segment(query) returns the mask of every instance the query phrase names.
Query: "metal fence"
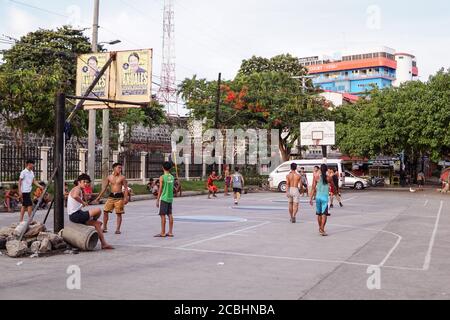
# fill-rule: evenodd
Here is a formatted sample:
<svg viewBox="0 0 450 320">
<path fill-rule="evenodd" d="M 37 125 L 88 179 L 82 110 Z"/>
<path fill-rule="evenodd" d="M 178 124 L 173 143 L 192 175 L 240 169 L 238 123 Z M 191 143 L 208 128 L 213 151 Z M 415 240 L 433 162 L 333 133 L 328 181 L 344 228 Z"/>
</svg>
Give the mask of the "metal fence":
<svg viewBox="0 0 450 320">
<path fill-rule="evenodd" d="M 75 180 L 79 176 L 80 172 L 80 162 L 79 153 L 78 149 L 74 148 L 66 148 L 65 151 L 64 165 L 65 177 L 66 180 Z M 48 159 L 47 166 L 48 178 L 50 179 L 54 169 L 54 149 L 50 148 L 48 152 Z"/>
<path fill-rule="evenodd" d="M 18 147 L 14 145 L 6 145 L 1 149 L 0 170 L 0 181 L 18 181 L 19 179 L 20 173 L 25 167 L 27 160 L 33 160 L 35 163 L 34 171 L 36 180 L 40 180 L 41 169 L 40 166 L 40 148 L 36 146 Z"/>
<path fill-rule="evenodd" d="M 146 176 L 148 179 L 152 178 L 156 178 L 162 175 L 162 166 L 164 162 L 164 156 L 162 153 L 154 152 L 152 153 L 148 153 L 146 159 Z"/>
<path fill-rule="evenodd" d="M 123 173 L 127 178 L 128 179 L 140 179 L 141 175 L 140 176 L 141 170 L 141 163 L 140 152 L 127 151 L 119 154 L 119 160 L 123 165 L 123 169 L 124 167 Z"/>
</svg>

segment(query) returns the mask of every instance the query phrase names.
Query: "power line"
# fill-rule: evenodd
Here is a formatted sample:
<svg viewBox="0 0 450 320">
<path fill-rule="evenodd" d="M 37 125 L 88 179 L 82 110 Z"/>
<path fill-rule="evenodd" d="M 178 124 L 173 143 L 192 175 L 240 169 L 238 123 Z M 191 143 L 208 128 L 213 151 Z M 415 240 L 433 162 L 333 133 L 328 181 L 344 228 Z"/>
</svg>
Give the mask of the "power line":
<svg viewBox="0 0 450 320">
<path fill-rule="evenodd" d="M 35 6 L 25 3 L 15 0 L 9 0 L 10 2 L 21 5 L 27 7 L 35 9 L 41 11 L 58 16 L 66 18 L 68 18 L 70 17 L 44 8 Z"/>
</svg>

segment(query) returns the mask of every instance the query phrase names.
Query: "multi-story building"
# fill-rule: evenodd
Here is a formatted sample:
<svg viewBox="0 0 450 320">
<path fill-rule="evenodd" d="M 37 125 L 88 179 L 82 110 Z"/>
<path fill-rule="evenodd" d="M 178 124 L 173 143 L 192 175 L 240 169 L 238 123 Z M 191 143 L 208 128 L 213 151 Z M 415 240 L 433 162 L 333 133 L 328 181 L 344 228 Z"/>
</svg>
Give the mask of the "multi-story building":
<svg viewBox="0 0 450 320">
<path fill-rule="evenodd" d="M 350 51 L 343 53 L 341 57 L 329 58 L 309 57 L 300 59 L 301 64 L 305 66 L 308 70 L 310 75 L 316 76 L 313 80 L 314 85 L 326 91 L 345 93 L 349 93 L 355 95 L 360 95 L 376 86 L 381 89 L 393 86 L 398 86 L 405 82 L 415 80 L 418 74 L 417 62 L 415 56 L 407 53 L 398 53 L 393 49 L 386 47 L 377 47 L 377 48 L 358 51 Z"/>
</svg>

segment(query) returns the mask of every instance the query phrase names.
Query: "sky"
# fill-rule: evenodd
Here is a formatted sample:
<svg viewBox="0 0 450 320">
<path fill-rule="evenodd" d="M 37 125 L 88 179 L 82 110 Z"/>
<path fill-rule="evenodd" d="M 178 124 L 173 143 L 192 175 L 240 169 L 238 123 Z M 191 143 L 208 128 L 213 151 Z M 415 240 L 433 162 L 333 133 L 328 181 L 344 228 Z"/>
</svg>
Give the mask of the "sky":
<svg viewBox="0 0 450 320">
<path fill-rule="evenodd" d="M 298 57 L 335 54 L 347 49 L 380 46 L 387 46 L 402 52 L 414 54 L 417 58 L 421 81 L 425 81 L 440 68 L 450 68 L 450 1 L 446 0 L 369 0 L 314 0 L 175 0 L 175 48 L 177 82 L 196 74 L 198 78 L 216 79 L 219 71 L 226 80 L 234 77 L 243 60 L 255 55 L 269 57 L 287 52 Z M 144 48 L 154 48 L 153 73 L 154 81 L 158 83 L 161 69 L 162 43 L 163 0 L 100 0 L 100 20 L 99 41 L 122 40 L 120 44 L 106 47 L 111 50 L 128 50 Z M 18 38 L 39 28 L 54 28 L 67 24 L 88 29 L 84 32 L 90 37 L 92 32 L 93 0 L 0 0 L 0 40 L 3 35 Z M 0 43 L 0 49 L 8 48 L 7 44 Z"/>
</svg>

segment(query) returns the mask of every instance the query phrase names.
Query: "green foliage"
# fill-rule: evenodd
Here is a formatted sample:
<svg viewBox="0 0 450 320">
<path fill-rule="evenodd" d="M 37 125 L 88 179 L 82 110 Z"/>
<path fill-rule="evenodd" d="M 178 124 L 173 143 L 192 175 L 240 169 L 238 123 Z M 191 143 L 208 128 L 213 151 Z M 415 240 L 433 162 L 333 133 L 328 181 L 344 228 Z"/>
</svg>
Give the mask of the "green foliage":
<svg viewBox="0 0 450 320">
<path fill-rule="evenodd" d="M 256 73 L 273 72 L 283 72 L 288 74 L 291 76 L 297 76 L 306 75 L 307 71 L 304 67 L 299 64 L 299 59 L 289 54 L 282 54 L 269 59 L 267 58 L 253 56 L 252 58 L 243 61 L 240 69 L 238 73 L 238 77 L 244 75 L 251 75 Z"/>
<path fill-rule="evenodd" d="M 137 125 L 141 124 L 145 127 L 150 127 L 162 124 L 166 122 L 166 117 L 164 111 L 164 107 L 155 100 L 152 100 L 150 104 L 143 108 L 139 108 L 117 109 L 112 110 L 110 120 L 110 125 L 113 130 L 116 134 L 112 136 L 112 139 L 118 141 L 119 124 L 121 123 L 125 124 L 126 131 L 125 134 L 128 139 L 130 138 L 133 130 Z"/>
<path fill-rule="evenodd" d="M 337 123 L 337 144 L 342 152 L 354 156 L 374 157 L 380 154 L 389 155 L 397 154 L 403 151 L 414 161 L 420 156 L 429 155 L 433 161 L 437 161 L 448 155 L 450 150 L 450 72 L 441 70 L 426 83 L 416 81 L 407 83 L 398 88 L 390 88 L 380 91 L 375 89 L 371 94 L 370 99 L 362 99 L 355 105 L 344 106 L 335 110 L 333 115 Z"/>
<path fill-rule="evenodd" d="M 7 125 L 13 131 L 17 145 L 22 145 L 24 134 L 28 132 L 35 132 L 49 136 L 53 134 L 54 105 L 56 93 L 60 88 L 60 73 L 56 70 L 47 69 L 38 73 L 36 70 L 32 69 L 14 71 L 4 68 L 0 73 L 0 116 L 5 120 Z"/>
<path fill-rule="evenodd" d="M 58 90 L 70 94 L 75 93 L 76 77 L 76 59 L 77 55 L 91 52 L 90 40 L 84 36 L 81 30 L 75 30 L 67 26 L 53 30 L 40 29 L 29 33 L 20 39 L 11 49 L 2 51 L 5 63 L 0 70 L 1 77 L 4 79 L 0 99 L 5 95 L 9 98 L 7 103 L 2 103 L 0 113 L 7 116 L 7 125 L 12 128 L 13 132 L 18 132 L 22 135 L 26 132 L 32 132 L 49 136 L 53 136 L 53 127 L 55 95 Z M 88 118 L 86 113 L 78 112 L 73 121 L 74 136 L 84 136 L 86 132 Z"/>
<path fill-rule="evenodd" d="M 306 70 L 299 64 L 298 59 L 289 55 L 282 55 L 269 59 L 255 57 L 244 61 L 236 78 L 231 81 L 225 81 L 221 88 L 220 113 L 219 128 L 264 129 L 280 129 L 280 149 L 285 160 L 289 159 L 290 150 L 294 141 L 299 137 L 299 131 L 300 121 L 325 120 L 330 116 L 324 106 L 324 101 L 311 93 L 313 90 L 306 90 L 305 94 L 301 87 L 301 81 L 292 77 L 305 74 Z M 210 128 L 214 126 L 215 110 L 217 95 L 217 82 L 199 79 L 195 76 L 191 79 L 185 79 L 179 87 L 179 91 L 187 106 L 192 112 L 193 117 L 201 120 L 206 119 L 206 126 Z M 307 89 L 312 89 L 311 84 L 307 83 L 310 87 Z"/>
</svg>

